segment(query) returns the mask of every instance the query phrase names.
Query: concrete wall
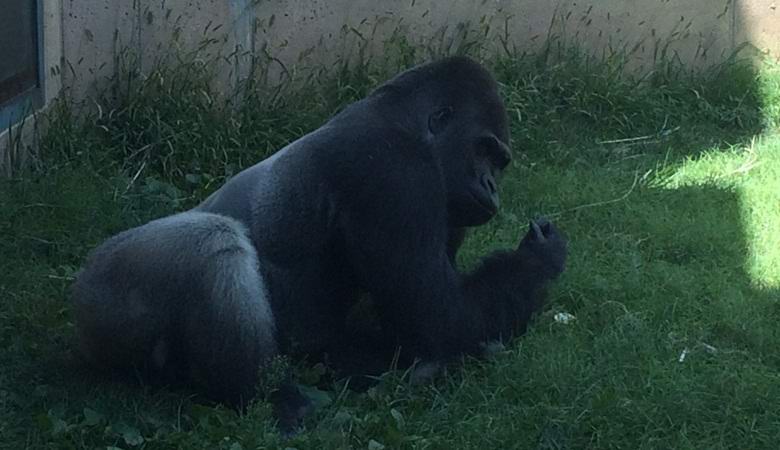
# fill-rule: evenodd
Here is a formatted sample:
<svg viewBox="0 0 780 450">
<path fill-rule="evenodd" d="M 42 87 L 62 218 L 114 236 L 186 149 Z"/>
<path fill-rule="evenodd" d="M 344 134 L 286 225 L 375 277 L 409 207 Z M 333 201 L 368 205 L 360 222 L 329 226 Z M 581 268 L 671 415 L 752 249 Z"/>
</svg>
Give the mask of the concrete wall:
<svg viewBox="0 0 780 450">
<path fill-rule="evenodd" d="M 235 51 L 236 47 L 251 48 L 251 34 L 250 23 L 252 10 L 246 1 L 188 0 L 141 0 L 127 1 L 105 0 L 63 0 L 63 40 L 65 48 L 65 59 L 69 68 L 64 74 L 63 81 L 69 95 L 76 99 L 83 99 L 95 86 L 113 78 L 122 61 L 135 60 L 141 69 L 152 67 L 157 58 L 177 52 L 188 52 L 198 48 L 206 40 L 215 40 L 201 52 L 204 59 L 219 54 L 227 55 Z M 235 61 L 225 63 L 225 71 L 230 74 L 236 67 Z"/>
<path fill-rule="evenodd" d="M 142 70 L 151 66 L 157 58 L 172 54 L 171 49 L 186 52 L 196 50 L 204 60 L 211 60 L 219 54 L 226 56 L 219 71 L 225 91 L 230 90 L 250 72 L 252 55 L 263 55 L 273 62 L 273 74 L 278 77 L 303 68 L 324 64 L 355 55 L 359 48 L 380 57 L 387 41 L 402 38 L 435 54 L 446 53 L 480 33 L 487 36 L 485 52 L 538 50 L 550 37 L 580 44 L 583 49 L 599 56 L 628 55 L 629 66 L 640 72 L 650 70 L 658 58 L 675 58 L 695 69 L 722 62 L 746 41 L 775 56 L 780 55 L 780 0 L 464 0 L 448 2 L 421 0 L 44 0 L 46 18 L 47 99 L 64 87 L 66 94 L 89 105 L 93 92 L 116 74 L 121 61 L 135 60 Z M 8 140 L 0 133 L 0 152 Z"/>
<path fill-rule="evenodd" d="M 579 42 L 584 49 L 600 56 L 628 51 L 630 64 L 638 70 L 650 70 L 658 57 L 674 57 L 693 67 L 703 67 L 722 61 L 744 42 L 750 41 L 762 50 L 780 52 L 780 14 L 774 0 L 609 0 L 596 1 L 486 0 L 445 2 L 429 0 L 229 0 L 137 0 L 133 2 L 118 2 L 111 0 L 66 0 L 63 6 L 65 58 L 74 69 L 65 73 L 65 83 L 76 97 L 84 96 L 93 82 L 113 75 L 118 51 L 129 47 L 140 53 L 146 65 L 172 44 L 181 49 L 191 49 L 208 37 L 216 40 L 204 52 L 236 53 L 224 70 L 226 79 L 238 80 L 249 70 L 246 52 L 266 51 L 288 70 L 307 65 L 328 63 L 352 54 L 364 39 L 369 39 L 368 49 L 376 52 L 395 33 L 416 45 L 438 47 L 458 44 L 465 29 L 486 33 L 496 49 L 535 50 L 551 35 Z"/>
</svg>

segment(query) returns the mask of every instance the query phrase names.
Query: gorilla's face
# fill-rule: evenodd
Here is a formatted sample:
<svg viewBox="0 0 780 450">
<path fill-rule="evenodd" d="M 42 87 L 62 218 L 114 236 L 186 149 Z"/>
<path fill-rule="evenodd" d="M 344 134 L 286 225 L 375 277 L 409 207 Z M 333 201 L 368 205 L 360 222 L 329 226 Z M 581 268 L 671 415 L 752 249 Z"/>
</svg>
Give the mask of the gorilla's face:
<svg viewBox="0 0 780 450">
<path fill-rule="evenodd" d="M 441 160 L 448 196 L 448 225 L 455 227 L 477 226 L 485 223 L 497 213 L 499 204 L 498 183 L 501 173 L 512 159 L 508 144 L 508 131 L 506 115 L 503 105 L 496 94 L 481 104 L 439 109 L 429 117 L 429 131 L 434 137 L 435 146 Z"/>
</svg>

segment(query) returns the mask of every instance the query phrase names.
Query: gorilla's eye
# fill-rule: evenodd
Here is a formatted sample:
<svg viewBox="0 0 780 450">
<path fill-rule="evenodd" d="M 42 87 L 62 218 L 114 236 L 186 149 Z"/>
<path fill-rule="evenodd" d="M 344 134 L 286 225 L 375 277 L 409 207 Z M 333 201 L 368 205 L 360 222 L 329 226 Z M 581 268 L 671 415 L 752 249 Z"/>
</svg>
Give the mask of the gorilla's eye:
<svg viewBox="0 0 780 450">
<path fill-rule="evenodd" d="M 435 135 L 440 133 L 446 127 L 450 120 L 452 115 L 452 107 L 446 107 L 436 111 L 429 116 L 428 123 L 429 131 Z"/>
</svg>

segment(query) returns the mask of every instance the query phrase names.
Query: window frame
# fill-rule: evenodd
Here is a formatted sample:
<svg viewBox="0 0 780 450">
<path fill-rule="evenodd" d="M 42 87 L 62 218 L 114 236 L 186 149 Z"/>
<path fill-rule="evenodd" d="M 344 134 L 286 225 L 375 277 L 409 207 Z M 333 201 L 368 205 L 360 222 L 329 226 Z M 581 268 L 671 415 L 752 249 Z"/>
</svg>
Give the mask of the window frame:
<svg viewBox="0 0 780 450">
<path fill-rule="evenodd" d="M 0 105 L 0 133 L 2 133 L 20 122 L 37 110 L 44 106 L 45 100 L 45 85 L 46 81 L 45 77 L 44 32 L 43 14 L 44 0 L 35 0 L 35 34 L 36 40 L 35 44 L 37 65 L 37 85 L 18 94 L 5 103 Z"/>
</svg>

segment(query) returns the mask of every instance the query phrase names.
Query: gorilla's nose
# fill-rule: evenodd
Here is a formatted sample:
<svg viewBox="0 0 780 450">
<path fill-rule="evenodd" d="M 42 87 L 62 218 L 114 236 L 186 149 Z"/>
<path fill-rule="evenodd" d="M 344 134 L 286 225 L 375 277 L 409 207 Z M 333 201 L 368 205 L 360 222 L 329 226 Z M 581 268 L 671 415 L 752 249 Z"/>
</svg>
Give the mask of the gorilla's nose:
<svg viewBox="0 0 780 450">
<path fill-rule="evenodd" d="M 483 174 L 481 178 L 481 183 L 483 187 L 491 196 L 497 194 L 497 186 L 492 176 L 488 174 Z"/>
</svg>

